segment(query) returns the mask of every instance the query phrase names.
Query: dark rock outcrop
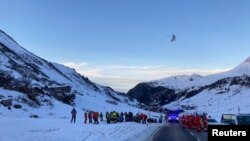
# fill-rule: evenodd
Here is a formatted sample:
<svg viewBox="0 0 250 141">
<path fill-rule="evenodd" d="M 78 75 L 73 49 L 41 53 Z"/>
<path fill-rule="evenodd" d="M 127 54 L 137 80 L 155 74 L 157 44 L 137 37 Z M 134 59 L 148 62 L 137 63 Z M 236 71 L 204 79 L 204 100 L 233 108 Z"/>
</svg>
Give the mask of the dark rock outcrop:
<svg viewBox="0 0 250 141">
<path fill-rule="evenodd" d="M 16 104 L 12 106 L 16 109 L 21 109 L 22 107 L 22 105 L 18 104 Z"/>
<path fill-rule="evenodd" d="M 7 100 L 3 100 L 2 99 L 1 104 L 6 107 L 11 107 L 12 105 L 12 99 L 5 99 Z"/>
<path fill-rule="evenodd" d="M 175 90 L 166 88 L 161 86 L 155 87 L 152 86 L 148 83 L 141 83 L 137 85 L 126 94 L 132 98 L 134 98 L 138 100 L 138 101 L 147 105 L 155 106 L 156 105 L 163 105 L 175 100 L 179 96 L 175 94 Z"/>
</svg>

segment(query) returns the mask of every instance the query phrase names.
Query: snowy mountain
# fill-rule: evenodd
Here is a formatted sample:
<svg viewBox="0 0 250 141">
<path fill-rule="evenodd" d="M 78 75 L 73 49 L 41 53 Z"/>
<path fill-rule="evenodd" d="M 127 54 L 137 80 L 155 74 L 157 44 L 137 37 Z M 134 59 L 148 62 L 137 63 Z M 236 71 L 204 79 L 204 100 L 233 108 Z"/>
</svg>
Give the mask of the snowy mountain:
<svg viewBox="0 0 250 141">
<path fill-rule="evenodd" d="M 211 84 L 218 80 L 229 77 L 232 77 L 246 75 L 250 75 L 250 57 L 249 57 L 242 63 L 231 70 L 222 73 L 205 76 L 197 75 L 199 74 L 194 74 L 190 76 L 189 75 L 185 75 L 175 76 L 167 78 L 161 80 L 153 81 L 151 82 L 153 86 L 161 86 L 176 89 L 186 89 L 192 87 L 198 87 Z"/>
<path fill-rule="evenodd" d="M 159 80 L 139 84 L 129 91 L 128 94 L 131 98 L 135 98 L 139 101 L 152 106 L 167 108 L 174 107 L 177 105 L 185 107 L 185 106 L 190 107 L 197 109 L 207 107 L 205 108 L 210 109 L 208 107 L 217 105 L 218 99 L 221 104 L 229 99 L 232 101 L 236 100 L 240 94 L 246 95 L 246 99 L 250 96 L 248 93 L 250 89 L 250 56 L 242 63 L 231 70 L 221 73 L 206 76 L 196 75 L 198 74 L 190 75 L 184 75 L 174 76 L 167 78 Z M 225 109 L 237 109 L 243 105 L 236 102 L 238 104 L 232 104 L 232 106 Z M 225 101 L 221 100 L 225 98 Z M 215 109 L 211 109 L 212 111 Z"/>
<path fill-rule="evenodd" d="M 86 77 L 82 76 L 73 69 L 67 67 L 60 64 L 49 62 L 33 54 L 22 47 L 12 38 L 4 32 L 0 30 L 0 104 L 0 115 L 8 116 L 9 115 L 18 116 L 36 114 L 39 116 L 63 116 L 68 114 L 63 110 L 68 110 L 67 113 L 73 105 L 82 110 L 106 110 L 119 110 L 119 111 L 131 109 L 139 110 L 132 106 L 139 104 L 137 102 L 132 100 L 122 93 L 117 92 L 112 89 L 111 88 L 99 85 L 91 81 Z M 13 110 L 8 110 L 7 108 L 11 109 Z"/>
</svg>

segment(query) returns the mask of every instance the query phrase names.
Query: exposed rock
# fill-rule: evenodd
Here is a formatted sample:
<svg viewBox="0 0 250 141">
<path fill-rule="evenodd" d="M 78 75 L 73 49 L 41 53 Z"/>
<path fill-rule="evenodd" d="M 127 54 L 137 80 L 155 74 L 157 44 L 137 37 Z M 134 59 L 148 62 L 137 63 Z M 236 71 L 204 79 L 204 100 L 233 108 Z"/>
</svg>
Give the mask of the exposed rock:
<svg viewBox="0 0 250 141">
<path fill-rule="evenodd" d="M 12 99 L 6 99 L 8 100 L 3 100 L 2 99 L 1 104 L 6 107 L 11 107 L 12 105 Z"/>
<path fill-rule="evenodd" d="M 179 96 L 175 94 L 175 90 L 170 89 L 160 86 L 156 87 L 152 87 L 150 84 L 146 83 L 141 83 L 139 84 L 128 92 L 128 96 L 129 96 L 136 99 L 140 102 L 144 103 L 144 104 L 153 106 L 157 105 L 161 105 L 166 104 L 172 101 L 177 100 L 175 99 Z"/>
<path fill-rule="evenodd" d="M 39 118 L 39 116 L 37 115 L 30 115 L 30 118 Z"/>
<path fill-rule="evenodd" d="M 114 105 L 118 105 L 118 102 L 110 100 L 106 100 L 106 102 Z"/>
<path fill-rule="evenodd" d="M 13 107 L 17 109 L 21 109 L 22 107 L 23 106 L 19 104 L 15 104 Z"/>
<path fill-rule="evenodd" d="M 3 99 L 5 97 L 2 95 L 0 95 L 0 99 Z"/>
</svg>

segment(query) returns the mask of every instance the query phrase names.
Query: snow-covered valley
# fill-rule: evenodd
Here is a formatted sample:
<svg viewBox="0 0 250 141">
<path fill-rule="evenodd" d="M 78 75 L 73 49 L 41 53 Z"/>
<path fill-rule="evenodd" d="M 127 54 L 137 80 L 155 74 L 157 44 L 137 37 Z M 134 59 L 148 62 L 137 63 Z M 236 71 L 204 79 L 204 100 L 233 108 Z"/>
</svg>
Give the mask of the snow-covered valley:
<svg viewBox="0 0 250 141">
<path fill-rule="evenodd" d="M 83 124 L 83 119 L 81 115 L 77 116 L 77 120 L 76 124 L 71 124 L 69 119 L 59 119 L 45 118 L 41 119 L 19 118 L 0 118 L 0 123 L 1 127 L 0 131 L 1 135 L 0 140 L 3 141 L 144 141 L 161 125 L 155 124 L 144 125 L 136 123 L 128 123 L 110 124 L 108 125 L 104 122 L 98 125 L 88 124 Z"/>
</svg>

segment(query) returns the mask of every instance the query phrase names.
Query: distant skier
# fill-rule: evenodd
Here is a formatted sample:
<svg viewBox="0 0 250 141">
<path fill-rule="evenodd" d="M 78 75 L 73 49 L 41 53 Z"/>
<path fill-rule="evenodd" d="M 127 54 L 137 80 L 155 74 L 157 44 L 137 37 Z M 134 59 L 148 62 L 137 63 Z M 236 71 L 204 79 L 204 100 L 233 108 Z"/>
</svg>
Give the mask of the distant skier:
<svg viewBox="0 0 250 141">
<path fill-rule="evenodd" d="M 87 123 L 88 115 L 87 110 L 84 114 L 85 122 L 84 120 L 85 125 Z"/>
<path fill-rule="evenodd" d="M 71 124 L 73 121 L 75 124 L 76 120 L 76 116 L 77 112 L 75 108 L 73 108 L 71 112 L 72 116 L 71 120 Z"/>
</svg>

